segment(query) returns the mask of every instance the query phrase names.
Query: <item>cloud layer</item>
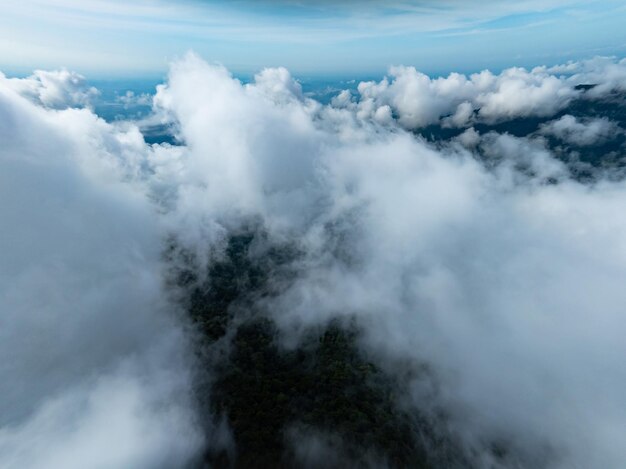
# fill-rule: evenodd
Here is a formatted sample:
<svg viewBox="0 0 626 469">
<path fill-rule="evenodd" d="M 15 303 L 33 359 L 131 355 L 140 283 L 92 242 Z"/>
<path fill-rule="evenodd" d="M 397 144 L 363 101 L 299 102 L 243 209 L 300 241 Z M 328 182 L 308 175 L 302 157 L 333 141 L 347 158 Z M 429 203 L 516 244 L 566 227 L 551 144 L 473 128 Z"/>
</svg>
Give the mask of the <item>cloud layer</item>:
<svg viewBox="0 0 626 469">
<path fill-rule="evenodd" d="M 599 85 L 588 91 L 589 97 L 598 98 L 615 91 L 624 91 L 626 62 L 600 58 L 581 63 L 573 63 L 560 67 L 537 67 L 531 70 L 520 68 L 510 68 L 497 75 L 486 70 L 469 76 L 453 73 L 446 77 L 431 78 L 412 67 L 391 67 L 389 77 L 379 82 L 364 82 L 359 84 L 356 106 L 360 115 L 375 115 L 388 107 L 397 117 L 400 124 L 409 130 L 441 122 L 444 126 L 457 127 L 466 127 L 478 122 L 491 124 L 516 118 L 531 117 L 548 117 L 565 108 L 573 99 L 581 97 L 584 90 L 578 85 Z"/>
<path fill-rule="evenodd" d="M 513 459 L 526 466 L 569 467 L 574 461 L 587 467 L 615 466 L 624 457 L 617 442 L 626 425 L 621 396 L 626 382 L 621 372 L 624 264 L 623 221 L 618 213 L 626 195 L 623 183 L 601 182 L 591 189 L 568 178 L 565 168 L 539 141 L 494 134 L 486 144 L 498 164 L 488 169 L 465 150 L 451 145 L 438 150 L 396 127 L 388 114 L 379 119 L 379 111 L 361 113 L 370 89 L 377 106 L 382 95 L 396 108 L 399 123 L 409 128 L 422 111 L 430 120 L 444 116 L 437 102 L 469 102 L 481 105 L 477 118 L 492 120 L 531 115 L 551 115 L 580 93 L 575 87 L 589 76 L 556 77 L 544 69 L 506 71 L 497 77 L 487 72 L 467 80 L 457 76 L 439 81 L 427 79 L 408 69 L 399 69 L 393 85 L 360 84 L 361 101 L 353 106 L 324 107 L 305 99 L 283 71 L 264 71 L 253 84 L 243 85 L 225 72 L 191 57 L 173 67 L 168 85 L 158 91 L 157 104 L 172 114 L 188 147 L 189 180 L 180 188 L 179 208 L 196 223 L 232 222 L 243 215 L 259 215 L 277 237 L 295 236 L 309 255 L 295 284 L 267 306 L 291 338 L 306 325 L 319 324 L 341 314 L 356 314 L 368 330 L 365 347 L 387 357 L 425 360 L 434 366 L 442 381 L 442 404 L 452 412 L 465 443 L 478 451 L 484 442 L 503 438 L 511 448 Z M 338 243 L 351 261 L 336 257 L 328 246 Z M 620 85 L 598 82 L 608 92 Z M 327 226 L 341 227 L 339 233 L 327 231 Z M 513 99 L 518 92 L 530 99 Z M 406 91 L 418 89 L 415 99 Z"/>
<path fill-rule="evenodd" d="M 3 125 L 0 131 L 0 217 L 2 224 L 0 283 L 0 352 L 4 358 L 0 368 L 0 467 L 163 467 L 187 460 L 202 443 L 190 407 L 185 335 L 163 288 L 160 259 L 162 246 L 159 224 L 152 206 L 141 192 L 123 181 L 137 154 L 147 150 L 138 131 L 115 129 L 85 109 L 47 110 L 76 105 L 76 94 L 44 77 L 72 77 L 64 72 L 38 74 L 40 81 L 33 78 L 0 82 L 0 114 Z"/>
<path fill-rule="evenodd" d="M 64 70 L 50 71 L 37 70 L 29 77 L 23 79 L 15 78 L 8 78 L 0 74 L 0 79 L 5 87 L 12 89 L 19 94 L 35 103 L 50 109 L 61 109 L 69 107 L 81 107 L 91 105 L 91 99 L 98 95 L 98 90 L 87 85 L 84 77 L 76 73 Z"/>
<path fill-rule="evenodd" d="M 190 55 L 172 65 L 167 82 L 159 87 L 154 100 L 155 117 L 172 127 L 182 145 L 146 145 L 134 123 L 106 124 L 87 109 L 52 110 L 84 104 L 71 93 L 56 91 L 48 98 L 46 79 L 0 80 L 0 118 L 9 125 L 0 128 L 0 216 L 6 228 L 0 246 L 1 345 L 0 390 L 1 399 L 0 465 L 30 467 L 55 463 L 61 466 L 165 467 L 195 456 L 203 441 L 194 421 L 184 323 L 163 284 L 162 253 L 166 237 L 174 234 L 183 246 L 203 255 L 221 248 L 228 233 L 252 218 L 261 220 L 271 239 L 295 241 L 305 255 L 290 286 L 258 306 L 272 312 L 289 347 L 305 328 L 347 315 L 356 317 L 365 332 L 361 347 L 390 371 L 401 361 L 417 367 L 426 362 L 437 378 L 441 392 L 426 399 L 418 379 L 404 402 L 411 408 L 447 409 L 453 431 L 477 467 L 617 467 L 626 457 L 621 441 L 626 430 L 623 305 L 626 301 L 625 182 L 606 179 L 587 186 L 571 178 L 566 165 L 555 156 L 540 135 L 516 136 L 494 132 L 480 134 L 470 126 L 533 116 L 552 118 L 576 99 L 604 99 L 624 90 L 624 61 L 598 60 L 556 68 L 518 69 L 433 79 L 405 66 L 390 70 L 391 79 L 359 84 L 357 97 L 343 91 L 327 106 L 308 98 L 286 69 L 265 69 L 248 85 L 233 78 L 227 70 Z M 541 131 L 583 146 L 609 134 L 610 121 L 584 121 L 567 116 L 552 120 Z M 431 124 L 469 129 L 454 139 L 431 144 L 410 131 Z M 496 462 L 486 448 L 495 441 L 504 443 L 510 454 Z M 578 84 L 596 84 L 585 92 Z"/>
</svg>

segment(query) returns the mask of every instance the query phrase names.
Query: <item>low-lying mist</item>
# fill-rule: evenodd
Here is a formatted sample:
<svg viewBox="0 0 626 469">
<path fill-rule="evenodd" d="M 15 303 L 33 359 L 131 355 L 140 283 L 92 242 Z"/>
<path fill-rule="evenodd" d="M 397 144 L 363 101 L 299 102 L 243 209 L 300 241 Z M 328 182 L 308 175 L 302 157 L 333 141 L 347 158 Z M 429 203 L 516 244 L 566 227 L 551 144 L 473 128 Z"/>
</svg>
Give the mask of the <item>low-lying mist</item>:
<svg viewBox="0 0 626 469">
<path fill-rule="evenodd" d="M 392 69 L 388 78 L 339 93 L 327 106 L 306 95 L 286 69 L 264 69 L 248 84 L 233 78 L 227 70 L 190 54 L 172 65 L 167 81 L 156 88 L 151 115 L 141 121 L 105 122 L 89 108 L 96 91 L 71 72 L 38 72 L 26 79 L 0 79 L 0 467 L 343 467 L 347 466 L 521 468 L 618 468 L 626 458 L 626 367 L 626 312 L 626 183 L 624 179 L 626 62 L 600 58 L 556 67 L 431 78 L 405 66 Z M 141 130 L 147 126 L 166 128 L 169 143 L 147 144 Z"/>
</svg>

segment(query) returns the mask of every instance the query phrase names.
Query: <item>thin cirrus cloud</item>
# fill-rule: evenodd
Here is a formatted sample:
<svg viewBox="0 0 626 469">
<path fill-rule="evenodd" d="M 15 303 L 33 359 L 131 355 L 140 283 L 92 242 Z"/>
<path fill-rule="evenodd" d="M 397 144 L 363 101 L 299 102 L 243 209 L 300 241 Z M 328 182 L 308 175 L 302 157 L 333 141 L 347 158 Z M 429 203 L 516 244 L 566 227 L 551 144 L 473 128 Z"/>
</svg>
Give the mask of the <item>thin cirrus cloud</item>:
<svg viewBox="0 0 626 469">
<path fill-rule="evenodd" d="M 64 66 L 93 75 L 164 73 L 169 61 L 192 49 L 239 72 L 252 72 L 269 65 L 285 65 L 296 73 L 359 75 L 382 72 L 391 64 L 415 65 L 430 72 L 473 67 L 501 68 L 505 66 L 545 62 L 541 57 L 552 57 L 549 62 L 618 53 L 626 42 L 621 26 L 626 12 L 620 2 L 554 0 L 547 2 L 528 0 L 516 3 L 443 1 L 343 2 L 282 0 L 254 2 L 243 0 L 233 2 L 190 0 L 182 3 L 163 0 L 129 2 L 92 0 L 81 2 L 74 0 L 8 0 L 1 6 L 0 27 L 2 69 L 26 74 L 36 67 L 56 68 Z"/>
</svg>

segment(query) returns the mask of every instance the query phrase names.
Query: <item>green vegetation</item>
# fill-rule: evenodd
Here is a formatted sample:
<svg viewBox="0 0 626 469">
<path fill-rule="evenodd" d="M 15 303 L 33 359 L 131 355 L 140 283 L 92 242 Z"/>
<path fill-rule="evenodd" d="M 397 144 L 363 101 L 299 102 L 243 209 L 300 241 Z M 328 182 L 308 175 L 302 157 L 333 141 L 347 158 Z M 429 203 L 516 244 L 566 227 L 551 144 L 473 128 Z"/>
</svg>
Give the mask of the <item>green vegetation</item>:
<svg viewBox="0 0 626 469">
<path fill-rule="evenodd" d="M 298 467 L 293 446 L 307 441 L 289 441 L 289 430 L 300 429 L 300 435 L 323 434 L 339 442 L 341 458 L 333 464 L 342 467 L 346 465 L 362 467 L 373 461 L 385 461 L 390 467 L 433 468 L 434 453 L 445 453 L 447 459 L 458 459 L 458 453 L 446 439 L 436 437 L 436 433 L 423 417 L 399 409 L 395 398 L 402 389 L 398 381 L 364 358 L 358 348 L 359 328 L 354 321 L 333 321 L 324 328 L 309 331 L 294 350 L 280 346 L 279 331 L 270 317 L 255 307 L 256 299 L 268 295 L 292 274 L 289 270 L 299 255 L 293 246 L 259 249 L 270 244 L 259 231 L 249 230 L 243 233 L 231 236 L 223 257 L 212 263 L 205 281 L 199 280 L 193 256 L 179 252 L 188 268 L 177 271 L 176 281 L 189 292 L 187 310 L 202 334 L 198 352 L 202 366 L 196 381 L 196 391 L 202 418 L 208 422 L 226 416 L 236 446 L 234 454 L 221 450 L 208 449 L 203 460 L 213 467 Z M 325 467 L 332 465 L 329 460 L 319 463 Z"/>
<path fill-rule="evenodd" d="M 313 344 L 313 336 L 295 351 L 281 351 L 273 339 L 278 334 L 270 320 L 262 319 L 246 322 L 237 329 L 231 361 L 220 371 L 220 378 L 215 384 L 212 404 L 215 413 L 225 412 L 228 416 L 238 445 L 240 467 L 274 467 L 281 462 L 287 465 L 284 430 L 294 422 L 341 435 L 351 460 L 358 461 L 365 448 L 383 454 L 394 467 L 425 467 L 426 455 L 416 447 L 410 416 L 397 411 L 394 406 L 390 387 L 380 382 L 381 372 L 373 365 L 362 360 L 356 351 L 354 344 L 354 332 L 346 330 L 335 324 L 329 326 Z"/>
</svg>

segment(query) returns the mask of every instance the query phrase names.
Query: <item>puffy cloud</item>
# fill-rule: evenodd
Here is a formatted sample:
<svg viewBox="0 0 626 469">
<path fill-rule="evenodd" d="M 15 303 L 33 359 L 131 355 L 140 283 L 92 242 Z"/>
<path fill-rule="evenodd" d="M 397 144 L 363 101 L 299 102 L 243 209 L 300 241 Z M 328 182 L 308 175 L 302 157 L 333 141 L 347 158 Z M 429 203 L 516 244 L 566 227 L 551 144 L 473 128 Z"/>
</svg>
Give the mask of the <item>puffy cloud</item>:
<svg viewBox="0 0 626 469">
<path fill-rule="evenodd" d="M 595 58 L 583 61 L 574 62 L 570 62 L 566 64 L 549 68 L 545 67 L 540 68 L 554 74 L 562 74 L 567 77 L 569 82 L 575 85 L 581 84 L 588 85 L 595 85 L 593 89 L 589 91 L 590 97 L 594 98 L 601 97 L 607 94 L 615 91 L 622 92 L 626 90 L 626 59 L 617 60 L 609 57 L 595 57 Z"/>
<path fill-rule="evenodd" d="M 84 76 L 62 69 L 54 71 L 37 70 L 29 77 L 24 79 L 14 78 L 7 78 L 0 73 L 0 80 L 4 86 L 10 88 L 35 103 L 51 109 L 64 109 L 70 107 L 82 107 L 90 105 L 92 100 L 98 93 L 97 89 L 87 86 Z"/>
<path fill-rule="evenodd" d="M 152 96 L 147 93 L 135 94 L 135 92 L 128 90 L 125 94 L 118 97 L 117 100 L 123 104 L 125 108 L 136 106 L 150 106 L 152 103 Z"/>
<path fill-rule="evenodd" d="M 390 71 L 391 81 L 385 79 L 379 83 L 365 82 L 359 85 L 360 107 L 389 105 L 397 114 L 399 123 L 409 129 L 422 127 L 439 122 L 444 117 L 447 125 L 458 127 L 468 126 L 475 120 L 491 123 L 518 117 L 535 116 L 549 116 L 566 106 L 579 93 L 564 79 L 549 74 L 539 69 L 529 71 L 519 68 L 508 69 L 497 75 L 487 71 L 467 76 L 453 72 L 447 77 L 431 78 L 419 72 L 414 67 L 392 67 Z"/>
<path fill-rule="evenodd" d="M 268 88 L 285 97 L 280 71 L 275 73 L 276 86 L 265 83 L 240 84 L 224 70 L 191 57 L 173 66 L 168 85 L 160 90 L 158 100 L 178 121 L 189 148 L 176 207 L 177 215 L 194 213 L 192 225 L 203 219 L 206 232 L 235 223 L 242 213 L 259 216 L 278 239 L 294 236 L 307 255 L 290 287 L 266 303 L 289 340 L 297 340 L 299 330 L 345 314 L 356 315 L 366 332 L 363 346 L 393 369 L 394 360 L 426 361 L 440 379 L 440 395 L 433 403 L 424 399 L 417 381 L 413 397 L 416 407 L 443 405 L 464 443 L 480 456 L 485 442 L 504 441 L 514 464 L 559 468 L 578 464 L 588 467 L 615 467 L 626 457 L 618 441 L 626 422 L 622 401 L 626 380 L 622 372 L 623 340 L 624 267 L 626 219 L 620 215 L 626 192 L 623 182 L 601 182 L 591 188 L 569 179 L 563 167 L 539 140 L 492 133 L 481 137 L 467 132 L 466 147 L 481 146 L 482 157 L 453 146 L 435 149 L 407 132 L 359 117 L 368 102 L 387 102 L 405 126 L 440 118 L 449 101 L 480 103 L 478 118 L 496 118 L 535 113 L 550 114 L 577 94 L 570 82 L 541 71 L 510 70 L 497 77 L 489 73 L 431 81 L 410 69 L 396 69 L 397 81 L 361 84 L 359 104 L 342 92 L 329 108 L 298 99 L 276 99 Z M 420 96 L 427 94 L 425 107 L 405 108 L 400 96 Z M 527 92 L 531 99 L 506 102 L 505 95 Z"/>
<path fill-rule="evenodd" d="M 11 126 L 1 128 L 0 214 L 8 234 L 0 244 L 2 257 L 0 300 L 3 324 L 0 351 L 9 358 L 0 367 L 3 419 L 0 435 L 1 463 L 37 466 L 43 460 L 66 464 L 69 451 L 78 451 L 83 466 L 111 444 L 118 451 L 98 458 L 103 465 L 160 466 L 192 456 L 199 443 L 186 397 L 189 365 L 181 324 L 166 312 L 172 308 L 160 278 L 162 238 L 173 233 L 187 246 L 204 253 L 220 246 L 228 232 L 251 218 L 261 220 L 270 239 L 293 240 L 304 253 L 292 282 L 273 297 L 260 300 L 281 327 L 287 346 L 308 325 L 318 325 L 342 315 L 355 316 L 364 331 L 362 347 L 372 359 L 391 371 L 399 360 L 417 366 L 427 363 L 438 382 L 439 393 L 426 397 L 417 378 L 403 404 L 422 410 L 444 408 L 455 433 L 479 466 L 491 458 L 485 448 L 493 442 L 504 442 L 510 458 L 497 463 L 505 466 L 617 468 L 626 457 L 621 441 L 626 423 L 623 367 L 626 240 L 625 182 L 602 180 L 589 187 L 573 180 L 538 137 L 520 138 L 468 129 L 453 142 L 432 145 L 404 130 L 449 118 L 448 125 L 461 126 L 531 115 L 550 116 L 583 92 L 574 88 L 579 79 L 538 68 L 431 79 L 408 67 L 392 68 L 392 79 L 359 84 L 359 99 L 344 91 L 327 107 L 303 96 L 299 86 L 284 69 L 266 69 L 245 86 L 224 69 L 191 55 L 176 63 L 155 97 L 155 111 L 174 125 L 184 145 L 147 147 L 133 124 L 109 126 L 87 110 L 50 111 L 33 105 L 3 84 L 0 90 L 0 117 Z M 295 450 L 304 462 L 323 453 L 343 457 L 335 439 L 309 434 L 308 445 Z M 171 438 L 173 428 L 184 436 Z"/>
<path fill-rule="evenodd" d="M 458 136 L 457 139 L 462 145 L 469 148 L 476 147 L 480 142 L 480 134 L 471 126 Z"/>
<path fill-rule="evenodd" d="M 495 78 L 484 72 L 478 81 L 489 88 L 479 95 L 476 99 L 480 107 L 479 115 L 490 122 L 518 117 L 535 116 L 549 116 L 566 106 L 572 98 L 576 97 L 576 92 L 561 79 L 555 76 L 543 74 L 538 68 L 529 72 L 520 68 L 512 68 L 506 70 Z"/>
<path fill-rule="evenodd" d="M 563 109 L 573 100 L 583 95 L 580 84 L 590 84 L 597 85 L 584 96 L 595 100 L 615 91 L 624 91 L 626 80 L 626 62 L 603 58 L 598 58 L 584 62 L 572 63 L 557 67 L 537 67 L 531 70 L 514 67 L 495 74 L 487 70 L 467 76 L 462 74 L 452 73 L 446 77 L 431 78 L 412 67 L 390 67 L 389 77 L 379 82 L 361 82 L 358 87 L 359 95 L 358 106 L 362 117 L 373 116 L 381 106 L 389 106 L 402 126 L 408 129 L 414 129 L 440 123 L 448 127 L 468 127 L 477 122 L 492 124 L 521 117 L 550 117 Z"/>
<path fill-rule="evenodd" d="M 3 226 L 0 244 L 0 353 L 4 357 L 0 368 L 0 467 L 149 467 L 177 464 L 194 456 L 202 441 L 193 421 L 185 334 L 163 287 L 161 275 L 162 235 L 155 211 L 140 189 L 125 181 L 135 180 L 140 162 L 148 150 L 136 128 L 123 129 L 106 124 L 87 110 L 50 111 L 42 107 L 60 103 L 43 89 L 39 89 L 40 107 L 19 95 L 31 86 L 31 78 L 24 83 L 0 81 L 0 114 L 3 124 L 0 130 L 0 217 Z"/>
<path fill-rule="evenodd" d="M 271 98 L 280 100 L 303 99 L 302 86 L 292 78 L 288 70 L 283 67 L 278 68 L 266 68 L 256 75 L 254 80 L 255 88 L 264 93 Z"/>
<path fill-rule="evenodd" d="M 211 66 L 191 54 L 183 61 L 173 65 L 167 85 L 160 87 L 154 101 L 160 111 L 171 115 L 178 125 L 181 137 L 187 146 L 184 165 L 175 176 L 178 210 L 171 215 L 177 218 L 174 224 L 187 227 L 183 239 L 203 234 L 215 220 L 244 217 L 259 213 L 270 223 L 291 223 L 309 215 L 301 210 L 302 202 L 311 198 L 310 191 L 317 189 L 309 184 L 315 172 L 313 155 L 318 154 L 326 136 L 316 128 L 310 117 L 316 106 L 311 100 L 301 101 L 298 84 L 290 82 L 284 70 L 265 71 L 258 75 L 254 83 L 245 86 L 231 76 L 227 70 L 218 66 Z"/>
<path fill-rule="evenodd" d="M 582 122 L 570 115 L 564 115 L 560 119 L 552 121 L 542 125 L 541 132 L 548 135 L 553 135 L 559 139 L 571 144 L 581 146 L 587 146 L 601 143 L 612 136 L 616 135 L 619 131 L 617 125 L 606 118 L 600 118 L 590 119 Z"/>
</svg>

